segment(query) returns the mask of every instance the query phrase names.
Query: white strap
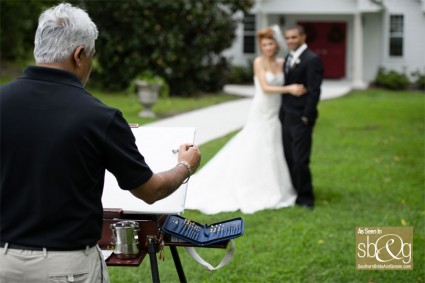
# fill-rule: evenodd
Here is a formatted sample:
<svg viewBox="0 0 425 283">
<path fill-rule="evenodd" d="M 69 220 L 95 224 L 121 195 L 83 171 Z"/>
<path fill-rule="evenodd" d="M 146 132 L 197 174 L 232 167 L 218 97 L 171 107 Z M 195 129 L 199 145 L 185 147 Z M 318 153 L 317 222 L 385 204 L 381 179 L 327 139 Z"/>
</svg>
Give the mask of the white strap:
<svg viewBox="0 0 425 283">
<path fill-rule="evenodd" d="M 221 262 L 215 267 L 214 267 L 200 256 L 193 247 L 185 247 L 185 249 L 196 261 L 202 265 L 207 269 L 210 271 L 216 270 L 221 268 L 228 264 L 233 258 L 235 253 L 236 247 L 233 239 L 231 239 L 230 242 L 230 247 L 228 246 L 226 253 Z"/>
</svg>

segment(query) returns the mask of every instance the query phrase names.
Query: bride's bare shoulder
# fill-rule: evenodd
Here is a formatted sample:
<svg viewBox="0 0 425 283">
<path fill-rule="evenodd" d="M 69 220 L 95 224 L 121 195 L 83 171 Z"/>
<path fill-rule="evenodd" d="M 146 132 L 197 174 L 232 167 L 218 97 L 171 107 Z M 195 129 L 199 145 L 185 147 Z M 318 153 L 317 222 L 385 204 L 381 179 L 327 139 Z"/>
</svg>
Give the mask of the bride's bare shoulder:
<svg viewBox="0 0 425 283">
<path fill-rule="evenodd" d="M 262 57 L 261 56 L 257 56 L 256 58 L 255 56 L 253 63 L 256 64 L 262 64 Z"/>
<path fill-rule="evenodd" d="M 261 56 L 258 56 L 254 58 L 253 63 L 254 73 L 257 73 L 264 69 L 264 65 L 263 60 Z"/>
</svg>

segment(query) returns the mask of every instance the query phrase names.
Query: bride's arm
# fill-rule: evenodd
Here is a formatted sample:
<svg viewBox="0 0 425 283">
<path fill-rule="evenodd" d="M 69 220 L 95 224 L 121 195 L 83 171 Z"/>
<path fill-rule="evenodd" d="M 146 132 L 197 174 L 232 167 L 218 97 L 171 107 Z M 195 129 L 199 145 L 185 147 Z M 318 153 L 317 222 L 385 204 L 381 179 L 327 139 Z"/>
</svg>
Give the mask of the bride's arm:
<svg viewBox="0 0 425 283">
<path fill-rule="evenodd" d="M 307 91 L 306 90 L 303 85 L 297 84 L 293 84 L 286 86 L 274 86 L 268 85 L 266 80 L 265 73 L 262 62 L 261 61 L 261 57 L 256 57 L 254 61 L 254 74 L 257 78 L 260 84 L 261 89 L 262 89 L 265 94 L 291 94 L 295 96 L 299 96 L 305 93 Z"/>
</svg>

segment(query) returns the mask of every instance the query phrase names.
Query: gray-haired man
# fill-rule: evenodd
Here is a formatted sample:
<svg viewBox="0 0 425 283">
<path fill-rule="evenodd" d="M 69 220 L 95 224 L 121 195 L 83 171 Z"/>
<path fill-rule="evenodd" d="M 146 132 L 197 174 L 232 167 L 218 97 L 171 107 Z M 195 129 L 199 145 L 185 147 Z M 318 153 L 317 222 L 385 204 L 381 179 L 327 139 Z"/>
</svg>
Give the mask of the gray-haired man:
<svg viewBox="0 0 425 283">
<path fill-rule="evenodd" d="M 173 193 L 199 166 L 200 153 L 197 147 L 190 144 L 180 145 L 178 163 L 173 169 L 159 173 L 153 173 L 136 147 L 134 137 L 127 123 L 119 110 L 107 106 L 83 89 L 90 75 L 98 30 L 86 12 L 69 4 L 60 4 L 41 13 L 36 34 L 34 51 L 36 66 L 27 67 L 22 77 L 0 88 L 0 165 L 0 281 L 5 282 L 75 282 L 109 282 L 106 267 L 96 242 L 100 239 L 102 226 L 102 206 L 101 199 L 106 169 L 116 176 L 119 186 L 148 203 L 153 203 Z"/>
</svg>

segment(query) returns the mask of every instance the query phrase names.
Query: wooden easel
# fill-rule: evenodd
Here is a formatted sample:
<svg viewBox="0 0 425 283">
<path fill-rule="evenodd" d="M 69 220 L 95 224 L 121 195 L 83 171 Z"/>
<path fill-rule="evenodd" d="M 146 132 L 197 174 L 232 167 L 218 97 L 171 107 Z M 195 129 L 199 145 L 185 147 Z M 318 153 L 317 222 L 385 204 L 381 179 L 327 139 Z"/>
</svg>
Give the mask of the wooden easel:
<svg viewBox="0 0 425 283">
<path fill-rule="evenodd" d="M 157 258 L 156 254 L 164 247 L 160 245 L 163 240 L 163 246 L 169 246 L 171 251 L 172 256 L 180 282 L 187 282 L 177 249 L 178 246 L 185 247 L 192 247 L 192 244 L 183 242 L 172 242 L 166 237 L 162 238 L 160 229 L 165 220 L 166 215 L 143 214 L 127 214 L 119 209 L 104 209 L 104 216 L 102 234 L 101 240 L 98 243 L 101 249 L 112 250 L 115 248 L 112 244 L 112 232 L 110 225 L 117 222 L 127 220 L 135 221 L 139 223 L 139 230 L 138 234 L 139 240 L 139 253 L 136 258 L 128 259 L 120 259 L 113 253 L 106 261 L 107 266 L 128 266 L 139 267 L 146 255 L 149 254 L 152 282 L 160 282 Z M 209 248 L 217 248 L 226 249 L 228 241 L 213 245 L 207 247 Z"/>
</svg>

